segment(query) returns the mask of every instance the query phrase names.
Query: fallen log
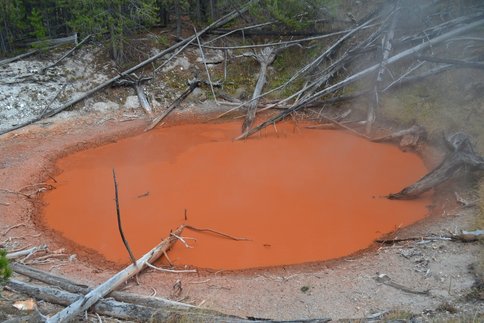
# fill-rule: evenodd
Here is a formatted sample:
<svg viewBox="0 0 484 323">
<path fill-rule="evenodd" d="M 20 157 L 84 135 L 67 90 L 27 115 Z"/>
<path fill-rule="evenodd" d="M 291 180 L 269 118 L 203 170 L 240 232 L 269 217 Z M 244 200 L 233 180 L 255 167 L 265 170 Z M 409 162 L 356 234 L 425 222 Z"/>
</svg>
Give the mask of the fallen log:
<svg viewBox="0 0 484 323">
<path fill-rule="evenodd" d="M 121 302 L 109 298 L 99 300 L 92 308 L 93 312 L 103 315 L 119 319 L 141 322 L 154 321 L 160 322 L 175 321 L 182 319 L 192 322 L 247 322 L 248 320 L 242 318 L 221 313 L 209 310 L 201 309 L 196 307 L 178 308 L 153 307 Z M 61 305 L 68 305 L 83 297 L 78 294 L 65 291 L 53 287 L 36 285 L 12 279 L 8 282 L 7 286 L 13 290 L 50 303 Z M 48 318 L 45 322 L 49 322 L 53 318 Z"/>
<path fill-rule="evenodd" d="M 425 139 L 426 135 L 427 135 L 425 130 L 422 126 L 414 125 L 412 127 L 405 129 L 397 131 L 388 135 L 370 140 L 374 142 L 397 141 L 401 142 L 399 144 L 401 148 L 415 147 L 421 139 Z"/>
<path fill-rule="evenodd" d="M 32 255 L 37 252 L 41 251 L 45 252 L 48 248 L 47 245 L 42 245 L 34 247 L 33 247 L 29 249 L 18 251 L 17 252 L 7 253 L 6 257 L 8 260 L 12 260 L 17 259 L 21 257 L 28 257 Z"/>
<path fill-rule="evenodd" d="M 5 65 L 30 56 L 35 54 L 40 51 L 38 50 L 33 50 L 28 52 L 11 58 L 5 59 L 0 61 L 0 66 Z"/>
<path fill-rule="evenodd" d="M 54 38 L 39 40 L 27 43 L 26 45 L 31 47 L 36 46 L 57 46 L 72 43 L 77 44 L 78 40 L 77 33 L 74 34 L 66 37 Z"/>
<path fill-rule="evenodd" d="M 255 127 L 245 132 L 236 138 L 234 139 L 237 140 L 244 139 L 266 127 L 284 119 L 288 115 L 300 109 L 304 106 L 316 100 L 320 97 L 336 91 L 353 83 L 374 72 L 379 68 L 380 64 L 376 64 L 365 69 L 335 84 L 325 88 L 288 109 L 269 119 Z M 484 19 L 482 19 L 456 29 L 427 41 L 414 47 L 410 48 L 391 57 L 387 60 L 387 65 L 390 65 L 401 60 L 417 53 L 431 46 L 446 40 L 452 37 L 478 27 L 484 24 Z"/>
<path fill-rule="evenodd" d="M 205 28 L 196 34 L 189 37 L 177 43 L 166 49 L 118 75 L 110 79 L 81 95 L 72 99 L 61 106 L 51 111 L 44 116 L 38 116 L 13 127 L 0 131 L 0 135 L 4 134 L 9 132 L 26 126 L 45 118 L 51 117 L 61 112 L 75 104 L 89 97 L 95 93 L 109 86 L 113 83 L 118 80 L 124 75 L 128 75 L 149 64 L 169 53 L 195 40 L 196 36 L 199 37 L 207 32 L 207 31 L 224 25 L 247 11 L 252 4 L 257 2 L 259 0 L 250 0 L 241 9 L 235 10 L 222 17 Z"/>
<path fill-rule="evenodd" d="M 14 262 L 10 266 L 13 271 L 17 273 L 50 285 L 58 287 L 68 292 L 78 294 L 86 294 L 93 290 L 92 288 L 72 281 L 64 277 L 59 276 L 28 266 Z M 195 306 L 158 297 L 153 297 L 138 295 L 120 291 L 114 291 L 107 295 L 120 302 L 132 303 L 149 307 L 172 309 L 183 309 L 194 308 Z"/>
<path fill-rule="evenodd" d="M 55 288 L 35 285 L 30 284 L 20 281 L 14 279 L 10 279 L 7 286 L 17 292 L 26 294 L 30 296 L 50 303 L 62 305 L 68 305 L 75 302 L 80 298 L 83 298 L 80 295 L 60 290 Z M 110 299 L 102 299 L 92 309 L 97 313 L 120 319 L 131 319 L 136 318 L 143 321 L 147 321 L 158 311 L 152 308 L 133 304 L 123 303 Z M 46 321 L 48 322 L 53 318 L 51 318 Z"/>
<path fill-rule="evenodd" d="M 452 150 L 437 167 L 412 185 L 406 187 L 397 193 L 388 194 L 387 198 L 392 199 L 412 199 L 416 198 L 423 193 L 435 187 L 451 178 L 460 171 L 468 172 L 484 170 L 484 158 L 477 155 L 470 140 L 469 136 L 463 133 L 456 133 L 446 139 L 447 146 Z"/>
<path fill-rule="evenodd" d="M 167 251 L 177 239 L 175 236 L 179 236 L 185 227 L 181 226 L 158 245 L 139 259 L 137 261 L 116 274 L 81 298 L 77 300 L 60 312 L 59 312 L 46 321 L 50 323 L 59 322 L 67 322 L 88 309 L 97 302 L 122 284 L 145 268 L 147 263 L 153 262 Z"/>
<path fill-rule="evenodd" d="M 427 56 L 419 56 L 418 59 L 420 60 L 437 63 L 456 65 L 460 67 L 484 69 L 484 63 L 475 61 L 463 60 L 452 59 Z"/>
<path fill-rule="evenodd" d="M 71 49 L 68 51 L 66 53 L 53 63 L 42 69 L 41 72 L 42 73 L 46 70 L 53 67 L 57 65 L 64 59 L 72 53 L 83 45 L 86 41 L 90 39 L 92 35 L 89 35 L 84 38 L 84 39 Z"/>
<path fill-rule="evenodd" d="M 177 99 L 173 101 L 171 105 L 160 115 L 152 120 L 151 124 L 147 127 L 145 128 L 145 132 L 150 130 L 154 128 L 160 122 L 170 113 L 178 106 L 179 106 L 184 99 L 198 87 L 199 87 L 201 82 L 197 79 L 193 80 L 188 81 L 189 86 Z"/>
<path fill-rule="evenodd" d="M 152 79 L 151 77 L 139 77 L 134 73 L 128 75 L 126 74 L 122 75 L 122 78 L 112 83 L 115 86 L 132 86 L 136 92 L 141 106 L 148 115 L 152 116 L 152 109 L 144 92 L 142 85 L 142 83 L 148 81 Z"/>
<path fill-rule="evenodd" d="M 281 321 L 250 319 L 243 318 L 218 312 L 213 310 L 200 308 L 194 306 L 156 297 L 141 296 L 123 292 L 114 292 L 108 295 L 114 299 L 102 299 L 91 309 L 96 313 L 120 319 L 124 319 L 138 321 L 166 321 L 171 319 L 192 322 L 309 322 L 326 322 L 331 320 L 326 318 L 322 319 L 305 319 L 293 321 Z M 80 294 L 87 293 L 90 289 L 82 285 L 76 284 L 62 277 L 59 277 L 27 266 L 16 264 L 12 264 L 12 269 L 16 272 L 46 283 L 60 287 L 65 290 L 58 289 L 48 286 L 41 286 L 23 282 L 18 280 L 11 280 L 7 286 L 16 291 L 47 302 L 62 305 L 67 305 L 82 297 Z"/>
</svg>

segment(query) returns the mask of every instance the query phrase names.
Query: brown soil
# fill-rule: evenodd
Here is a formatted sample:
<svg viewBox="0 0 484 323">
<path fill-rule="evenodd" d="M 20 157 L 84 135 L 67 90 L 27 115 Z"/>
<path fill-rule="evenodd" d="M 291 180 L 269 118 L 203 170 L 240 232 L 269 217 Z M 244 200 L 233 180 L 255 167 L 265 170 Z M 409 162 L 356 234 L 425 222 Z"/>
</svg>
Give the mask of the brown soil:
<svg viewBox="0 0 484 323">
<path fill-rule="evenodd" d="M 124 289 L 145 295 L 152 294 L 154 289 L 159 296 L 164 296 L 237 315 L 284 319 L 329 317 L 333 319 L 365 317 L 376 312 L 398 310 L 426 316 L 439 315 L 435 310 L 444 303 L 452 304 L 457 310 L 456 316 L 481 317 L 484 308 L 482 303 L 465 297 L 471 290 L 475 279 L 468 266 L 476 262 L 480 244 L 465 244 L 443 241 L 420 244 L 413 242 L 391 246 L 374 246 L 368 250 L 340 260 L 270 268 L 235 271 L 200 271 L 196 274 L 170 274 L 146 270 L 139 278 L 140 286 L 131 281 Z M 103 260 L 91 250 L 81 249 L 55 233 L 43 228 L 39 220 L 40 198 L 35 193 L 39 186 L 33 187 L 28 186 L 38 183 L 53 183 L 49 176 L 57 174 L 53 164 L 58 158 L 80 150 L 110 142 L 139 133 L 145 124 L 143 121 L 120 122 L 118 116 L 99 125 L 91 116 L 56 122 L 47 126 L 33 126 L 0 137 L 0 188 L 34 195 L 32 198 L 4 192 L 0 193 L 1 206 L 0 243 L 10 250 L 46 243 L 51 251 L 63 248 L 68 255 L 76 254 L 77 258 L 59 257 L 46 264 L 38 264 L 39 268 L 70 277 L 82 283 L 91 285 L 104 281 L 120 268 L 119 266 Z M 435 214 L 408 228 L 398 230 L 398 237 L 434 235 L 471 227 L 477 210 L 456 208 L 451 196 L 441 198 L 433 208 Z M 386 274 L 394 281 L 413 290 L 430 290 L 430 295 L 416 295 L 380 283 L 374 280 L 377 272 Z M 173 295 L 173 286 L 177 280 L 181 280 L 182 288 L 181 294 Z M 343 240 L 352 240 L 352 234 L 343 227 L 340 234 Z M 290 234 L 287 238 L 297 245 L 299 240 Z M 20 223 L 25 224 L 5 232 L 8 228 Z"/>
</svg>

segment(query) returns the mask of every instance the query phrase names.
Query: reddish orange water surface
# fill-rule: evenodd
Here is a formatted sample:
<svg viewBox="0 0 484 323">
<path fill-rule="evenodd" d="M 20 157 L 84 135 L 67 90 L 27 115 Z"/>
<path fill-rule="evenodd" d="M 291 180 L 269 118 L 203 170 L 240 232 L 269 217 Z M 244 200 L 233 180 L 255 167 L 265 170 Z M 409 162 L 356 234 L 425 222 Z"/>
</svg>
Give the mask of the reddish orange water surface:
<svg viewBox="0 0 484 323">
<path fill-rule="evenodd" d="M 188 125 L 157 129 L 141 135 L 70 155 L 58 161 L 58 166 L 62 171 L 57 177 L 56 189 L 46 193 L 43 218 L 46 225 L 79 245 L 93 249 L 109 260 L 119 263 L 128 263 L 129 259 L 118 232 L 115 207 L 112 168 L 117 172 L 121 213 L 124 231 L 136 257 L 140 257 L 167 236 L 170 230 L 184 223 L 197 227 L 212 229 L 234 236 L 247 238 L 251 241 L 234 241 L 209 234 L 185 230 L 184 236 L 197 239 L 186 241 L 194 247 L 189 249 L 178 242 L 169 255 L 174 264 L 216 269 L 238 269 L 303 263 L 341 257 L 367 247 L 379 236 L 423 218 L 426 214 L 427 199 L 408 201 L 387 200 L 381 196 L 398 191 L 427 172 L 422 161 L 414 153 L 404 153 L 392 145 L 372 143 L 344 132 L 331 130 L 309 130 L 286 123 L 244 141 L 233 141 L 240 131 L 240 123 Z"/>
</svg>

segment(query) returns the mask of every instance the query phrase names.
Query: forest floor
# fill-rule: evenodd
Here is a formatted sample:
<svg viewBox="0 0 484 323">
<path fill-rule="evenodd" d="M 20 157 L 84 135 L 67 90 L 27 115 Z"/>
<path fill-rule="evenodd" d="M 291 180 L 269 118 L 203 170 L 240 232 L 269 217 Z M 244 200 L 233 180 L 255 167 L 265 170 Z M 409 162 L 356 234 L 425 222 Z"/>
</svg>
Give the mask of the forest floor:
<svg viewBox="0 0 484 323">
<path fill-rule="evenodd" d="M 143 295 L 157 295 L 236 315 L 281 320 L 295 320 L 305 318 L 358 319 L 411 319 L 427 321 L 440 320 L 477 322 L 484 320 L 482 262 L 482 242 L 464 243 L 449 241 L 412 241 L 391 245 L 375 244 L 365 251 L 337 260 L 283 267 L 221 272 L 200 271 L 196 274 L 164 273 L 146 270 L 138 277 L 139 285 L 131 280 L 123 289 Z M 9 251 L 44 244 L 48 245 L 49 251 L 64 253 L 69 256 L 49 259 L 48 263 L 35 265 L 40 269 L 68 277 L 80 283 L 93 286 L 106 280 L 120 268 L 63 239 L 57 234 L 43 227 L 39 212 L 42 207 L 41 189 L 29 185 L 46 182 L 57 170 L 55 164 L 57 159 L 73 152 L 97 146 L 141 133 L 147 123 L 131 88 L 131 96 L 127 97 L 125 88 L 113 88 L 84 101 L 83 106 L 27 127 L 0 136 L 0 189 L 33 193 L 33 197 L 3 191 L 0 195 L 0 244 Z M 113 74 L 112 68 L 103 62 L 98 62 L 93 47 L 88 48 L 46 76 L 37 76 L 30 71 L 43 65 L 36 60 L 15 63 L 1 70 L 0 107 L 12 107 L 16 111 L 0 110 L 0 130 L 35 115 L 49 107 L 64 84 L 68 84 L 59 101 L 79 94 Z M 458 190 L 459 195 L 472 199 L 477 193 L 464 185 L 455 185 L 435 195 L 430 216 L 411 226 L 393 233 L 400 238 L 447 234 L 476 228 L 476 220 L 481 212 L 478 207 L 464 208 L 456 204 L 454 191 Z M 192 97 L 183 108 L 169 117 L 167 123 L 203 121 L 230 107 L 216 106 L 208 99 L 209 95 L 199 93 Z M 185 88 L 184 82 L 191 76 L 184 56 L 164 70 L 166 79 L 164 84 L 179 91 Z M 0 299 L 0 321 L 25 314 L 12 306 L 16 300 L 26 300 L 27 296 L 4 290 Z M 158 86 L 159 82 L 146 89 L 152 102 L 170 102 L 177 96 L 177 92 Z M 394 282 L 414 291 L 430 291 L 424 295 L 415 294 L 377 281 L 378 275 L 386 274 Z M 428 166 L 435 166 L 441 156 L 428 153 L 433 147 L 423 147 L 423 155 Z M 48 315 L 58 311 L 60 307 L 38 301 L 37 305 L 42 313 Z M 18 75 L 28 73 L 31 84 L 17 85 Z M 173 285 L 181 281 L 182 291 L 174 294 Z M 97 317 L 89 314 L 89 320 L 98 322 Z M 20 275 L 14 274 L 15 279 L 23 279 Z M 89 66 L 81 71 L 78 66 Z"/>
</svg>

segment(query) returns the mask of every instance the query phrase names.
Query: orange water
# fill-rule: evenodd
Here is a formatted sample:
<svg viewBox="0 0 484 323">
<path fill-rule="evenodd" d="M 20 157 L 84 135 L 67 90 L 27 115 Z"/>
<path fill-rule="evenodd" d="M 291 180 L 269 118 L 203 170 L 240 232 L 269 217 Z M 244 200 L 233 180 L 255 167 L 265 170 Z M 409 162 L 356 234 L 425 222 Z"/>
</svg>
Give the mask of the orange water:
<svg viewBox="0 0 484 323">
<path fill-rule="evenodd" d="M 46 207 L 43 212 L 43 219 L 48 226 L 79 245 L 94 249 L 109 260 L 119 263 L 128 263 L 129 259 L 118 232 L 115 207 L 112 168 L 116 170 L 118 180 L 121 212 L 125 235 L 137 258 L 148 251 L 182 223 L 215 230 L 234 236 L 247 238 L 251 241 L 234 241 L 207 234 L 186 230 L 183 235 L 197 240 L 186 240 L 194 247 L 189 249 L 178 242 L 169 255 L 174 264 L 217 269 L 236 269 L 301 263 L 341 257 L 367 247 L 378 237 L 399 227 L 413 223 L 425 216 L 428 199 L 405 201 L 388 200 L 379 196 L 397 191 L 422 176 L 426 170 L 422 162 L 415 154 L 402 152 L 392 145 L 371 143 L 342 131 L 296 129 L 289 123 L 278 125 L 278 129 L 269 129 L 245 141 L 231 141 L 240 131 L 240 123 L 188 125 L 157 129 L 141 135 L 70 155 L 58 161 L 57 165 L 62 171 L 57 178 L 57 188 L 45 194 Z"/>
</svg>

